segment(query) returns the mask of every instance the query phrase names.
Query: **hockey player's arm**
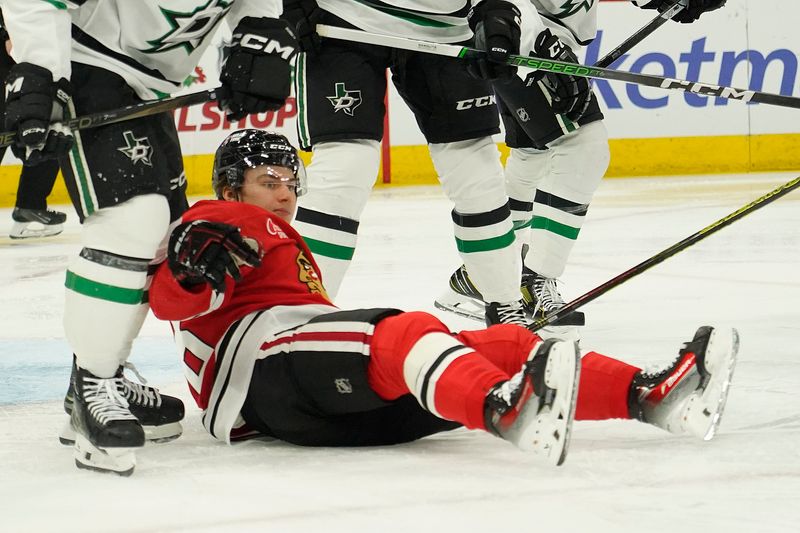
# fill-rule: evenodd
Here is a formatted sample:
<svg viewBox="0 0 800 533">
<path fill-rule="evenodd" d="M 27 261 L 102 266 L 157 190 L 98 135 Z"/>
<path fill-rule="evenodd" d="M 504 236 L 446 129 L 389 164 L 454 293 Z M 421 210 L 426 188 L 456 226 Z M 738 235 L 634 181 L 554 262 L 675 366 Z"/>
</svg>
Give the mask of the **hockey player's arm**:
<svg viewBox="0 0 800 533">
<path fill-rule="evenodd" d="M 157 318 L 168 321 L 181 321 L 205 314 L 218 309 L 224 304 L 225 299 L 230 299 L 233 292 L 233 280 L 227 290 L 221 294 L 215 291 L 208 284 L 200 284 L 189 287 L 182 285 L 174 276 L 165 261 L 158 268 L 153 278 L 149 293 L 149 303 L 152 311 Z"/>
<path fill-rule="evenodd" d="M 12 56 L 17 63 L 30 63 L 45 68 L 51 72 L 55 80 L 63 78 L 69 79 L 71 72 L 70 62 L 71 52 L 71 19 L 68 9 L 76 7 L 84 2 L 61 1 L 57 2 L 49 2 L 45 0 L 5 0 L 2 4 L 5 25 L 13 44 Z"/>
</svg>

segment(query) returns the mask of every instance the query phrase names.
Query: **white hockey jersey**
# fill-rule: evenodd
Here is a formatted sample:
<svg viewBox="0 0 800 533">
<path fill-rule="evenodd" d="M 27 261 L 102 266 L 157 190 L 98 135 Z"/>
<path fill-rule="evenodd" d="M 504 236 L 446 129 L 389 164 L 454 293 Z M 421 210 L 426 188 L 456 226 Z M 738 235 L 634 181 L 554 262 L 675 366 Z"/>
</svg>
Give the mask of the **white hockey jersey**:
<svg viewBox="0 0 800 533">
<path fill-rule="evenodd" d="M 567 44 L 574 49 L 588 45 L 595 38 L 597 31 L 597 7 L 600 0 L 529 0 L 544 20 L 545 25 L 555 33 Z M 653 0 L 630 0 L 636 5 L 640 7 Z"/>
<path fill-rule="evenodd" d="M 472 5 L 477 4 L 478 0 L 319 0 L 318 5 L 323 9 L 365 31 L 442 43 L 455 43 L 469 40 L 472 36 L 466 17 Z M 544 28 L 537 14 L 526 16 L 523 12 L 523 25 L 528 25 L 537 33 Z M 529 0 L 507 0 L 524 10 L 531 11 Z"/>
<path fill-rule="evenodd" d="M 176 92 L 191 73 L 223 20 L 233 29 L 244 16 L 277 17 L 282 13 L 282 1 L 276 0 L 3 0 L 3 13 L 13 44 L 12 55 L 17 62 L 29 62 L 50 69 L 56 79 L 70 76 L 70 61 L 100 67 L 119 74 L 144 99 L 154 99 Z"/>
</svg>

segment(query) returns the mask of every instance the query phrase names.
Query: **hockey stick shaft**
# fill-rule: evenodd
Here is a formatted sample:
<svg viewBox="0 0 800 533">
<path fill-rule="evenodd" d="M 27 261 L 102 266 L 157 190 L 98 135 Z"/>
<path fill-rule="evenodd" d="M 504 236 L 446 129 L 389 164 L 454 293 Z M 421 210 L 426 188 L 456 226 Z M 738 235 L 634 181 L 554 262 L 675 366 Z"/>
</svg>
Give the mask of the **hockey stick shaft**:
<svg viewBox="0 0 800 533">
<path fill-rule="evenodd" d="M 566 304 L 557 311 L 534 322 L 531 328 L 534 332 L 555 322 L 577 309 L 592 301 L 625 282 L 643 273 L 658 264 L 695 244 L 736 221 L 763 207 L 796 189 L 800 186 L 800 177 L 797 177 L 724 217 L 631 268 Z"/>
<path fill-rule="evenodd" d="M 604 68 L 608 67 L 615 61 L 634 47 L 676 15 L 682 11 L 685 7 L 684 0 L 676 0 L 673 5 L 660 14 L 614 49 L 607 54 L 597 62 L 594 66 Z"/>
<path fill-rule="evenodd" d="M 65 124 L 72 130 L 78 130 L 96 127 L 157 114 L 218 99 L 220 88 L 162 99 L 155 101 L 148 101 L 112 110 L 87 115 L 68 120 Z M 0 136 L 0 147 L 6 147 L 12 145 L 15 141 L 17 132 L 2 132 Z"/>
<path fill-rule="evenodd" d="M 599 67 L 589 66 L 530 56 L 510 55 L 505 63 L 512 66 L 589 78 L 614 80 L 658 88 L 678 90 L 708 96 L 800 109 L 800 98 L 796 97 L 689 81 Z M 325 25 L 317 25 L 316 29 L 318 34 L 323 37 L 433 54 L 464 59 L 482 58 L 487 55 L 484 51 L 458 45 L 437 43 Z"/>
</svg>

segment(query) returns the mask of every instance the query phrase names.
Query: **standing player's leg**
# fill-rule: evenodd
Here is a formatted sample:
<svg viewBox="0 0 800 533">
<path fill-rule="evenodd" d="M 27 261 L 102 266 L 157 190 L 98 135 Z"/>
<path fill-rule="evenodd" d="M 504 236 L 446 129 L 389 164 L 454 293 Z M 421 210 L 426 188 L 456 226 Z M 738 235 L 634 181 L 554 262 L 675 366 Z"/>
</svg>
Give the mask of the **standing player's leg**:
<svg viewBox="0 0 800 533">
<path fill-rule="evenodd" d="M 318 52 L 302 54 L 298 57 L 295 79 L 299 110 L 298 135 L 302 149 L 313 149 L 312 161 L 307 170 L 309 191 L 300 199 L 294 225 L 305 240 L 318 262 L 326 289 L 331 298 L 335 298 L 355 251 L 360 217 L 377 176 L 380 160 L 379 142 L 383 135 L 384 97 L 386 89 L 385 73 L 389 52 L 378 47 L 325 40 Z"/>
<path fill-rule="evenodd" d="M 60 234 L 63 230 L 63 225 L 66 219 L 66 213 L 47 209 L 47 198 L 51 193 L 58 175 L 59 165 L 57 160 L 46 160 L 36 165 L 25 165 L 21 171 L 14 210 L 11 215 L 14 223 L 10 232 L 10 238 L 17 239 L 51 236 Z"/>
<path fill-rule="evenodd" d="M 174 124 L 169 113 L 75 133 L 75 146 L 61 163 L 67 187 L 82 224 L 82 248 L 67 269 L 64 317 L 65 333 L 75 356 L 73 372 L 65 406 L 71 413 L 71 427 L 75 432 L 75 456 L 78 467 L 129 474 L 136 465 L 132 450 L 143 445 L 145 437 L 141 424 L 156 425 L 177 423 L 183 417 L 183 406 L 179 399 L 159 395 L 155 389 L 134 384 L 122 375 L 131 347 L 148 311 L 146 292 L 150 264 L 156 257 L 170 220 L 177 217 L 186 206 L 185 198 L 170 202 L 173 195 L 182 196 L 185 186 L 180 150 Z M 139 102 L 132 89 L 118 76 L 103 69 L 75 64 L 73 68 L 73 83 L 76 89 L 71 112 L 80 115 Z"/>
<path fill-rule="evenodd" d="M 506 323 L 529 324 L 521 306 L 518 280 L 521 269 L 520 256 L 515 252 L 511 215 L 503 183 L 503 172 L 498 149 L 490 136 L 499 131 L 499 122 L 492 89 L 488 83 L 471 78 L 466 72 L 463 62 L 450 58 L 410 52 L 398 52 L 393 70 L 393 80 L 400 94 L 411 108 L 427 141 L 434 165 L 445 192 L 454 205 L 452 216 L 456 245 L 464 263 L 470 270 L 474 282 L 483 295 L 486 303 L 480 314 L 485 313 L 487 323 Z"/>
</svg>

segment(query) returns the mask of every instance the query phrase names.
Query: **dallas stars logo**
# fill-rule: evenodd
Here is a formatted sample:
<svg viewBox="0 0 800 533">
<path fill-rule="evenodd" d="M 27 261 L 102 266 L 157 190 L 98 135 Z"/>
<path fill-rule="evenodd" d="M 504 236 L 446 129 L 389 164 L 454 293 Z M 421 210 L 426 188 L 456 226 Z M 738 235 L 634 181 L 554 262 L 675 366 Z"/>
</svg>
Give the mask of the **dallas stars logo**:
<svg viewBox="0 0 800 533">
<path fill-rule="evenodd" d="M 362 103 L 361 92 L 360 90 L 351 91 L 346 89 L 344 83 L 335 83 L 335 95 L 325 97 L 330 101 L 334 108 L 334 113 L 342 111 L 349 116 L 353 116 L 355 109 Z"/>
<path fill-rule="evenodd" d="M 171 29 L 165 34 L 157 39 L 146 41 L 152 46 L 148 49 L 139 50 L 145 53 L 159 53 L 183 47 L 187 54 L 191 54 L 201 43 L 206 36 L 211 33 L 219 21 L 223 18 L 230 8 L 232 0 L 209 0 L 206 4 L 190 12 L 182 12 L 174 11 L 161 7 L 160 9 Z"/>
<path fill-rule="evenodd" d="M 128 156 L 134 165 L 141 162 L 145 165 L 152 167 L 151 157 L 152 153 L 152 149 L 148 137 L 136 138 L 131 130 L 125 130 L 123 134 L 126 144 L 124 147 L 117 148 L 117 150 Z"/>
<path fill-rule="evenodd" d="M 567 0 L 560 6 L 561 12 L 554 15 L 558 18 L 567 18 L 575 14 L 583 8 L 588 13 L 593 6 L 596 0 Z"/>
</svg>

